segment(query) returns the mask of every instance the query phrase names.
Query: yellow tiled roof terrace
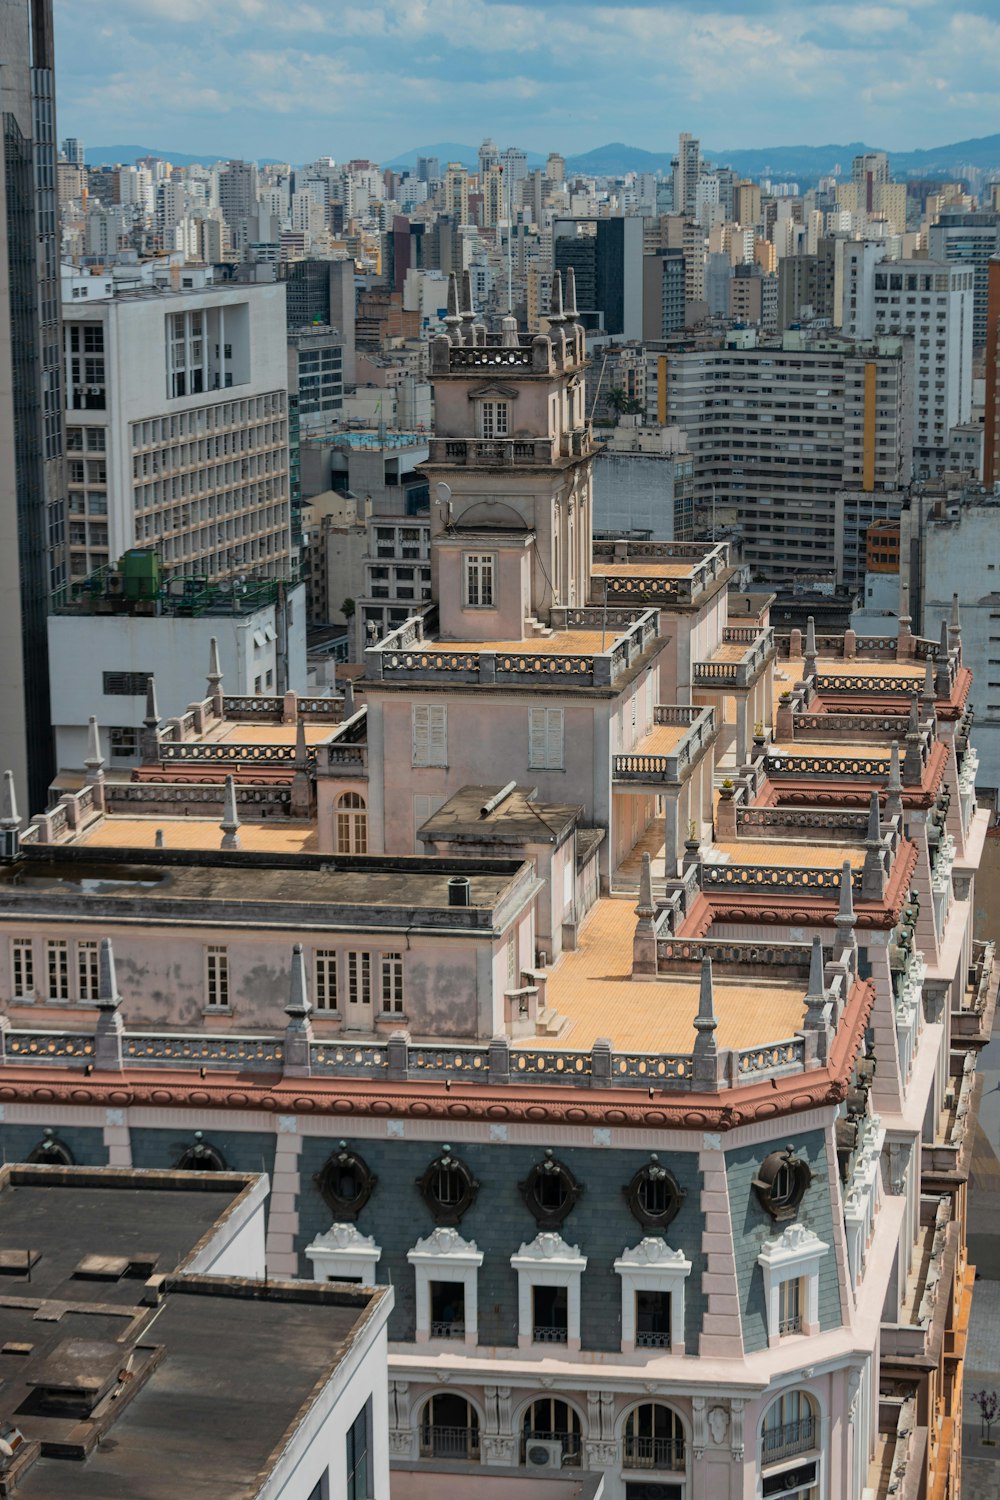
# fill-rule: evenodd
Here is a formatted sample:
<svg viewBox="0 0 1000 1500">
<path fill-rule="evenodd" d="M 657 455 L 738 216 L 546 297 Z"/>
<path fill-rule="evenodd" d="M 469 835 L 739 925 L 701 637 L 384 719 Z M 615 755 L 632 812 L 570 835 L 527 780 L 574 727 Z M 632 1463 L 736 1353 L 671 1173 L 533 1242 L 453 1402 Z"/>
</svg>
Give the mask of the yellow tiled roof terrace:
<svg viewBox="0 0 1000 1500">
<path fill-rule="evenodd" d="M 90 829 L 86 829 L 74 842 L 79 846 L 95 848 L 120 848 L 151 849 L 155 847 L 155 833 L 162 829 L 165 848 L 196 851 L 219 849 L 221 845 L 222 835 L 219 819 L 177 818 L 136 818 L 105 816 Z M 276 820 L 241 823 L 238 830 L 240 849 L 251 852 L 303 853 L 318 851 L 317 832 L 314 824 L 294 824 Z"/>
</svg>

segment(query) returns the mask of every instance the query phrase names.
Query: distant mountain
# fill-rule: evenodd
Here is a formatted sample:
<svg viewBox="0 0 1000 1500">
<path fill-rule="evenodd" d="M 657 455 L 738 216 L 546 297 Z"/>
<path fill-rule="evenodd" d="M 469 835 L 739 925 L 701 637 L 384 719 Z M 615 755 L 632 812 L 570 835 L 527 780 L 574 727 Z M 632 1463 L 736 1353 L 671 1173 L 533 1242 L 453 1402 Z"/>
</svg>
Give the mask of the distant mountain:
<svg viewBox="0 0 1000 1500">
<path fill-rule="evenodd" d="M 417 157 L 437 157 L 443 170 L 448 162 L 458 162 L 470 170 L 478 170 L 478 148 L 453 142 L 442 142 L 431 145 L 416 147 L 381 165 L 393 170 L 415 169 Z M 547 157 L 539 152 L 526 151 L 529 168 L 544 167 Z"/>
<path fill-rule="evenodd" d="M 704 157 L 718 166 L 728 166 L 748 177 L 767 175 L 814 180 L 839 168 L 848 174 L 853 156 L 880 148 L 856 142 L 815 146 L 782 146 L 720 150 L 704 147 Z M 896 177 L 958 175 L 962 168 L 977 167 L 984 170 L 1000 166 L 1000 133 L 928 149 L 888 153 Z M 670 172 L 672 152 L 655 153 L 616 142 L 582 154 L 567 158 L 567 170 L 587 176 L 615 176 L 630 172 Z"/>
<path fill-rule="evenodd" d="M 177 151 L 128 144 L 86 148 L 85 157 L 88 166 L 100 166 L 122 164 L 128 165 L 143 157 L 159 157 L 176 166 L 207 165 L 233 158 L 211 154 L 193 155 Z M 276 164 L 279 159 L 269 158 L 257 158 L 259 166 Z"/>
</svg>

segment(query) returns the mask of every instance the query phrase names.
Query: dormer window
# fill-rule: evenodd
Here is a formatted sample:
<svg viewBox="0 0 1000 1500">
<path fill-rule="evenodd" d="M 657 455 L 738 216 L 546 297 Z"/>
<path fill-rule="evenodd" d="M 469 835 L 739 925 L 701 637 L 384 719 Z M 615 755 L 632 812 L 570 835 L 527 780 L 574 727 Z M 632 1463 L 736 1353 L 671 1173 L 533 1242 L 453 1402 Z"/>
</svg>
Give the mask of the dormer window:
<svg viewBox="0 0 1000 1500">
<path fill-rule="evenodd" d="M 484 400 L 479 403 L 479 437 L 488 440 L 506 437 L 510 430 L 510 406 L 507 401 L 493 400 Z"/>
<path fill-rule="evenodd" d="M 495 602 L 496 555 L 492 553 L 466 553 L 464 557 L 464 579 L 465 605 L 469 608 L 494 608 Z"/>
</svg>

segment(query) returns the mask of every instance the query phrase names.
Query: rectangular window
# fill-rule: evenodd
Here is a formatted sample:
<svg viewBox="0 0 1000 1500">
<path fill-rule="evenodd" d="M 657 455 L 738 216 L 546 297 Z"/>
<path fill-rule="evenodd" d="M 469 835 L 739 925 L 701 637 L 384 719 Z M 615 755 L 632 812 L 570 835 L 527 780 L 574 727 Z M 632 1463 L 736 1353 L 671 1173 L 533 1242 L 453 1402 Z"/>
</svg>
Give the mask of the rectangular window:
<svg viewBox="0 0 1000 1500">
<path fill-rule="evenodd" d="M 80 1000 L 96 1000 L 99 992 L 99 966 L 97 941 L 89 940 L 77 942 L 77 964 L 78 996 Z"/>
<path fill-rule="evenodd" d="M 372 1500 L 374 1491 L 372 1457 L 372 1405 L 370 1397 L 349 1428 L 346 1437 L 346 1459 L 347 1477 L 346 1500 Z"/>
<path fill-rule="evenodd" d="M 485 439 L 491 439 L 507 436 L 509 429 L 509 403 L 502 401 L 482 401 L 480 405 L 480 436 Z"/>
<path fill-rule="evenodd" d="M 63 940 L 51 940 L 46 943 L 48 988 L 49 998 L 59 1000 L 69 1000 L 68 953 L 68 943 Z"/>
<path fill-rule="evenodd" d="M 206 960 L 206 1004 L 209 1009 L 227 1009 L 229 1005 L 229 982 L 228 949 L 223 946 L 211 946 L 207 949 Z"/>
<path fill-rule="evenodd" d="M 779 1296 L 779 1335 L 801 1332 L 802 1278 L 793 1278 L 781 1282 Z"/>
<path fill-rule="evenodd" d="M 529 712 L 529 730 L 528 769 L 562 769 L 564 764 L 564 711 L 560 708 L 531 708 Z"/>
<path fill-rule="evenodd" d="M 317 950 L 315 957 L 315 974 L 314 989 L 316 1010 L 333 1011 L 337 1009 L 337 950 Z"/>
<path fill-rule="evenodd" d="M 139 730 L 135 728 L 127 727 L 110 727 L 109 732 L 109 739 L 112 758 L 133 758 L 139 754 Z"/>
<path fill-rule="evenodd" d="M 30 939 L 13 939 L 11 944 L 13 995 L 16 998 L 34 997 L 34 977 L 33 944 Z"/>
<path fill-rule="evenodd" d="M 353 1006 L 371 1006 L 371 957 L 369 953 L 353 951 L 348 953 L 348 1001 Z"/>
<path fill-rule="evenodd" d="M 475 608 L 491 608 L 495 606 L 495 555 L 491 553 L 472 553 L 465 555 L 465 606 Z"/>
<path fill-rule="evenodd" d="M 412 763 L 414 767 L 447 766 L 447 709 L 445 705 L 414 705 L 412 709 Z"/>
<path fill-rule="evenodd" d="M 403 1013 L 403 961 L 401 952 L 391 952 L 382 954 L 381 966 L 382 1009 L 384 1013 Z"/>
</svg>

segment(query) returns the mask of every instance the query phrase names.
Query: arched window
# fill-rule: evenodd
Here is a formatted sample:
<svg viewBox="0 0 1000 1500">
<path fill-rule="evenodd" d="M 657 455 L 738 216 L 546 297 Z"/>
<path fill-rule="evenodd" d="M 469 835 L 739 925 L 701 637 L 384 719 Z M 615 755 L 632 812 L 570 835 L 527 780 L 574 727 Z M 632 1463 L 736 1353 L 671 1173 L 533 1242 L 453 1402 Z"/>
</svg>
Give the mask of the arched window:
<svg viewBox="0 0 1000 1500">
<path fill-rule="evenodd" d="M 340 854 L 366 854 L 368 849 L 367 828 L 367 813 L 365 800 L 358 792 L 349 791 L 341 794 L 337 801 L 336 812 L 336 852 Z"/>
<path fill-rule="evenodd" d="M 660 1164 L 658 1156 L 653 1153 L 648 1164 L 638 1170 L 630 1182 L 623 1190 L 631 1213 L 643 1225 L 655 1228 L 666 1228 L 680 1209 L 684 1194 L 673 1175 Z"/>
<path fill-rule="evenodd" d="M 764 1159 L 752 1184 L 763 1208 L 777 1223 L 795 1218 L 799 1206 L 812 1180 L 812 1174 L 807 1162 L 794 1154 L 794 1147 L 790 1144 L 785 1151 L 772 1152 Z"/>
<path fill-rule="evenodd" d="M 761 1429 L 761 1465 L 766 1466 L 811 1451 L 819 1444 L 819 1425 L 817 1404 L 807 1391 L 792 1390 L 776 1398 L 767 1409 Z"/>
<path fill-rule="evenodd" d="M 427 1458 L 478 1461 L 480 1456 L 478 1413 L 470 1401 L 459 1393 L 447 1391 L 434 1394 L 424 1406 L 420 1423 L 420 1457 Z"/>
<path fill-rule="evenodd" d="M 686 1448 L 683 1425 L 679 1416 L 673 1409 L 661 1403 L 649 1402 L 634 1407 L 627 1416 L 623 1432 L 622 1449 L 623 1468 L 677 1473 L 684 1471 L 686 1463 Z"/>
<path fill-rule="evenodd" d="M 522 1424 L 522 1461 L 530 1468 L 554 1467 L 552 1445 L 561 1445 L 561 1466 L 577 1466 L 581 1463 L 582 1429 L 579 1414 L 566 1402 L 552 1396 L 534 1400 L 525 1411 Z"/>
</svg>

